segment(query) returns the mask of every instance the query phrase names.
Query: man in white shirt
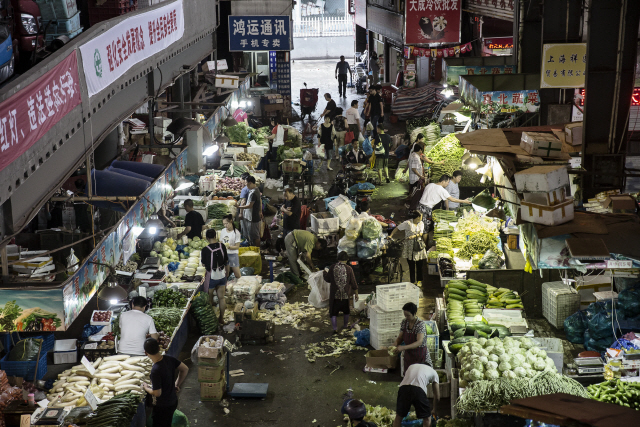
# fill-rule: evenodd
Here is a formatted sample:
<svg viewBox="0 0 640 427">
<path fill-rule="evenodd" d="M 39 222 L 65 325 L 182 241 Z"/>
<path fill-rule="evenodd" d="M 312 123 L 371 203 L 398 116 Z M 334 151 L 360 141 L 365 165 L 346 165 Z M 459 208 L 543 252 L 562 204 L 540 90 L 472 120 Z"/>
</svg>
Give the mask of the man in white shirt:
<svg viewBox="0 0 640 427">
<path fill-rule="evenodd" d="M 403 418 L 407 416 L 413 404 L 416 412 L 416 417 L 423 420 L 423 427 L 431 427 L 431 413 L 437 414 L 437 404 L 440 400 L 438 375 L 434 369 L 427 365 L 423 364 L 413 364 L 407 370 L 399 389 L 397 397 L 396 416 L 392 427 L 400 427 Z M 427 396 L 428 393 L 427 388 L 431 383 L 434 397 L 432 409 Z"/>
<path fill-rule="evenodd" d="M 153 338 L 157 340 L 159 336 L 156 330 L 153 318 L 144 313 L 147 303 L 146 297 L 137 296 L 132 299 L 132 310 L 120 314 L 119 324 L 121 332 L 118 347 L 118 353 L 136 356 L 145 356 L 144 345 L 148 333 Z"/>
<path fill-rule="evenodd" d="M 425 232 L 428 232 L 431 220 L 431 216 L 433 207 L 442 201 L 446 200 L 457 203 L 464 204 L 469 204 L 470 200 L 463 200 L 453 197 L 445 189 L 452 178 L 447 175 L 442 175 L 437 183 L 431 183 L 427 185 L 420 200 L 418 209 L 423 215 L 423 221 L 425 224 Z"/>
<path fill-rule="evenodd" d="M 451 194 L 451 197 L 455 197 L 456 199 L 460 199 L 460 189 L 458 185 L 462 179 L 462 170 L 457 170 L 451 175 L 451 179 L 445 189 L 447 193 Z M 452 202 L 445 200 L 444 204 L 448 211 L 452 211 L 456 209 L 460 206 L 460 203 Z"/>
<path fill-rule="evenodd" d="M 360 132 L 360 116 L 358 112 L 358 101 L 354 99 L 351 103 L 351 108 L 347 109 L 346 113 L 345 113 L 348 125 L 349 130 L 354 133 L 354 139 L 358 140 Z"/>
</svg>

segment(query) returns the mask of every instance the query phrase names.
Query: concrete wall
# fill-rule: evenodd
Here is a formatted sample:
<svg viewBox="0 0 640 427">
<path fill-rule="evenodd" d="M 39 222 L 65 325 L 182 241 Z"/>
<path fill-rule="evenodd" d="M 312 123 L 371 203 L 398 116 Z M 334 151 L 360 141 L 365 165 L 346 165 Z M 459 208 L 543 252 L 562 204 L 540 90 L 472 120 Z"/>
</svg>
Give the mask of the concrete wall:
<svg viewBox="0 0 640 427">
<path fill-rule="evenodd" d="M 326 37 L 312 37 L 304 38 L 302 37 L 293 39 L 294 49 L 291 53 L 291 58 L 295 60 L 306 59 L 328 59 L 339 58 L 342 54 L 347 58 L 353 58 L 354 52 L 354 37 L 352 36 Z"/>
</svg>

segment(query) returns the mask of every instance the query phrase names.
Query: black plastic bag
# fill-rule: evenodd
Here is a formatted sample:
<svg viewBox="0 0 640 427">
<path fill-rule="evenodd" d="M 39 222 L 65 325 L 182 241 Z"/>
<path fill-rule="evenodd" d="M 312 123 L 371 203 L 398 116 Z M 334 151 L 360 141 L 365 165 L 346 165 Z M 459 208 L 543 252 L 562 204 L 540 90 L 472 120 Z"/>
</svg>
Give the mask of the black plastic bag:
<svg viewBox="0 0 640 427">
<path fill-rule="evenodd" d="M 624 290 L 619 293 L 618 298 L 618 307 L 622 316 L 625 318 L 632 318 L 640 315 L 640 286 L 638 287 L 631 287 Z"/>
<path fill-rule="evenodd" d="M 573 343 L 582 344 L 584 341 L 584 333 L 588 327 L 588 321 L 586 316 L 583 311 L 577 311 L 577 312 L 567 317 L 564 322 L 564 327 L 566 335 L 567 340 Z"/>
<path fill-rule="evenodd" d="M 18 341 L 12 349 L 7 357 L 7 361 L 16 361 L 22 362 L 29 361 L 33 361 L 37 360 L 43 340 L 38 338 L 29 338 Z"/>
</svg>

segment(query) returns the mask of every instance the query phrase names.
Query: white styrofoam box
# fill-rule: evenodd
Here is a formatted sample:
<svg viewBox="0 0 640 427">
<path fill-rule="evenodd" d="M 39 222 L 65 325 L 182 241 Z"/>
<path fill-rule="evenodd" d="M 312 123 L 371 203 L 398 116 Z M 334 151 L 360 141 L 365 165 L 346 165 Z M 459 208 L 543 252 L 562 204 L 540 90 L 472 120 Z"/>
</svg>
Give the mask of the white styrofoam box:
<svg viewBox="0 0 640 427">
<path fill-rule="evenodd" d="M 154 128 L 158 127 L 166 129 L 172 121 L 172 119 L 166 117 L 158 116 L 159 117 L 154 117 Z"/>
<path fill-rule="evenodd" d="M 222 157 L 220 160 L 220 166 L 226 165 L 229 164 L 233 164 L 235 159 L 227 157 Z"/>
<path fill-rule="evenodd" d="M 414 302 L 418 307 L 421 294 L 420 288 L 413 284 L 408 282 L 402 283 L 379 285 L 376 286 L 376 303 L 382 310 L 387 311 L 401 310 L 404 305 L 409 302 Z"/>
<path fill-rule="evenodd" d="M 54 346 L 54 364 L 77 363 L 77 339 L 66 339 L 64 340 L 56 340 Z"/>
<path fill-rule="evenodd" d="M 541 205 L 552 206 L 556 205 L 565 201 L 566 197 L 566 189 L 563 187 L 549 192 L 541 193 L 543 192 L 527 193 L 529 192 L 524 193 L 524 200 L 528 202 Z"/>
<path fill-rule="evenodd" d="M 340 226 L 344 228 L 349 220 L 353 217 L 357 215 L 356 211 L 352 206 L 349 199 L 343 195 L 339 195 L 336 199 L 332 200 L 329 204 L 329 211 L 335 216 L 339 218 L 339 222 Z"/>
<path fill-rule="evenodd" d="M 215 78 L 215 86 L 223 88 L 238 88 L 239 82 L 239 76 L 222 75 L 218 74 Z"/>
<path fill-rule="evenodd" d="M 201 191 L 210 192 L 214 192 L 216 188 L 216 184 L 217 180 L 216 181 L 215 175 L 209 175 L 205 176 L 201 176 L 199 179 L 199 186 Z"/>
<path fill-rule="evenodd" d="M 217 71 L 224 71 L 228 69 L 228 67 L 226 59 L 221 59 L 223 60 L 211 61 L 206 61 L 206 63 L 202 66 L 204 72 L 208 72 L 215 71 L 216 69 L 216 61 L 217 63 Z"/>
<path fill-rule="evenodd" d="M 390 330 L 384 331 L 370 330 L 370 344 L 374 349 L 379 350 L 383 347 L 388 347 L 394 345 L 396 339 L 399 333 L 399 330 Z"/>
<path fill-rule="evenodd" d="M 559 188 L 565 188 L 569 186 L 569 176 L 566 166 L 562 165 L 547 165 L 549 166 L 540 165 L 514 173 L 516 184 L 517 192 L 521 193 L 532 192 L 540 192 L 547 193 Z"/>
<path fill-rule="evenodd" d="M 247 153 L 257 154 L 259 156 L 263 158 L 266 153 L 268 149 L 268 147 L 261 146 L 258 146 L 254 147 L 247 147 Z"/>
<path fill-rule="evenodd" d="M 552 226 L 562 224 L 573 220 L 574 216 L 574 207 L 573 198 L 569 197 L 564 202 L 554 206 L 548 206 L 535 204 L 524 201 L 521 202 L 520 213 L 523 220 L 535 223 Z"/>
<path fill-rule="evenodd" d="M 373 305 L 369 307 L 370 325 L 370 330 L 384 331 L 385 330 L 394 330 L 398 332 L 400 329 L 401 324 L 405 317 L 402 310 L 386 311 L 382 310 L 378 305 Z"/>
<path fill-rule="evenodd" d="M 224 152 L 227 154 L 232 154 L 245 153 L 246 151 L 246 147 L 229 146 L 225 148 Z"/>
<path fill-rule="evenodd" d="M 267 173 L 265 172 L 256 172 L 254 171 L 249 173 L 256 178 L 258 181 L 258 179 L 262 181 L 262 182 L 266 182 L 267 176 L 266 177 Z"/>
<path fill-rule="evenodd" d="M 335 217 L 329 212 L 311 213 L 311 230 L 315 233 L 320 235 L 339 231 L 339 218 Z"/>
<path fill-rule="evenodd" d="M 543 315 L 551 325 L 559 329 L 563 329 L 565 319 L 580 309 L 580 295 L 569 285 L 561 281 L 555 282 L 547 282 L 542 284 L 542 311 Z"/>
<path fill-rule="evenodd" d="M 563 373 L 563 364 L 564 351 L 563 347 L 562 340 L 558 338 L 541 338 L 535 337 L 531 339 L 537 343 L 540 348 L 546 351 L 548 357 L 552 359 L 557 369 L 558 373 Z"/>
<path fill-rule="evenodd" d="M 533 132 L 523 132 L 520 145 L 527 153 L 538 156 L 557 158 L 562 156 L 562 143 L 553 133 Z"/>
<path fill-rule="evenodd" d="M 603 274 L 586 276 L 577 276 L 575 279 L 575 288 L 580 296 L 581 301 L 593 301 L 594 299 L 593 293 L 597 292 L 606 291 L 611 289 L 612 281 L 612 277 L 610 271 L 604 271 Z"/>
</svg>

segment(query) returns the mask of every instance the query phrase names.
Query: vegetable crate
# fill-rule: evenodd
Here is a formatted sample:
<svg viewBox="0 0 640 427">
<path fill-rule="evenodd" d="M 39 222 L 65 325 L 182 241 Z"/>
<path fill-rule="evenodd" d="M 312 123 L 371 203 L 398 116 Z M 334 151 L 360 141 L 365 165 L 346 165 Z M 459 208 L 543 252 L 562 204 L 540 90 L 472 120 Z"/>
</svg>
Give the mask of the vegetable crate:
<svg viewBox="0 0 640 427">
<path fill-rule="evenodd" d="M 36 0 L 40 10 L 42 21 L 72 18 L 78 10 L 76 0 Z"/>
<path fill-rule="evenodd" d="M 398 332 L 404 317 L 402 310 L 397 310 L 385 312 L 378 305 L 373 305 L 369 307 L 370 325 L 370 330 L 383 331 L 394 330 L 392 331 Z"/>
<path fill-rule="evenodd" d="M 581 297 L 571 286 L 566 284 L 561 281 L 556 282 L 548 282 L 542 284 L 542 308 L 543 316 L 547 319 L 550 324 L 559 329 L 563 329 L 565 319 L 579 310 Z"/>
<path fill-rule="evenodd" d="M 439 331 L 437 325 L 435 321 L 426 320 L 424 322 L 427 326 L 431 328 L 434 334 L 427 334 L 426 337 L 427 343 L 427 347 L 430 353 L 436 353 L 439 348 Z"/>
<path fill-rule="evenodd" d="M 330 202 L 334 201 L 334 200 L 338 199 L 339 196 L 333 196 L 335 197 L 331 197 L 323 199 L 325 204 L 325 210 L 329 211 L 329 206 Z M 355 209 L 356 205 L 357 204 L 353 201 L 350 201 L 350 203 L 353 209 Z"/>
<path fill-rule="evenodd" d="M 403 305 L 409 302 L 413 302 L 418 306 L 421 293 L 420 289 L 415 285 L 411 283 L 406 282 L 404 283 L 381 285 L 376 286 L 376 303 L 381 310 L 386 311 L 402 310 Z"/>
<path fill-rule="evenodd" d="M 116 348 L 105 349 L 91 348 L 92 345 L 97 347 L 97 343 L 86 342 L 82 347 L 82 353 L 89 361 L 93 362 L 100 358 L 111 356 L 116 354 Z"/>
<path fill-rule="evenodd" d="M 387 347 L 393 345 L 399 333 L 398 329 L 394 330 L 380 331 L 370 329 L 370 344 L 374 349 L 379 350 L 383 347 Z"/>
<path fill-rule="evenodd" d="M 43 378 L 47 372 L 47 353 L 42 350 L 40 357 L 39 363 L 36 361 L 7 361 L 9 354 L 5 355 L 3 359 L 0 362 L 0 369 L 6 372 L 7 376 L 21 377 L 28 381 L 32 381 L 35 373 L 36 377 L 36 380 Z M 36 369 L 36 364 L 37 366 L 37 372 Z"/>
<path fill-rule="evenodd" d="M 23 339 L 27 338 L 42 339 L 42 353 L 46 353 L 52 351 L 55 343 L 55 339 L 52 333 L 39 335 L 35 336 L 27 336 L 21 337 L 18 332 L 12 332 L 10 333 L 6 333 L 0 334 L 0 339 L 3 346 L 6 352 L 8 352 L 13 348 L 14 344 Z"/>
</svg>

